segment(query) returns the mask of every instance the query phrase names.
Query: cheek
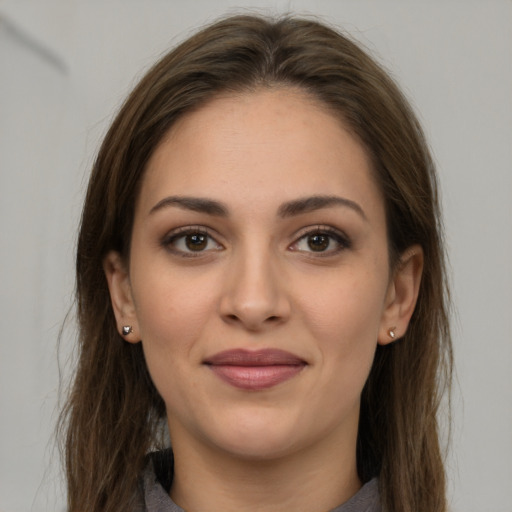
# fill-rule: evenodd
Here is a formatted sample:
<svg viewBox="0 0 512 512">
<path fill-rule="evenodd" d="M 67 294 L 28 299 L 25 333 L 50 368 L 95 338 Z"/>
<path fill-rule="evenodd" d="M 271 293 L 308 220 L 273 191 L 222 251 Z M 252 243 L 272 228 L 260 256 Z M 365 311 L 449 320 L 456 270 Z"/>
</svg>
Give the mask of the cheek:
<svg viewBox="0 0 512 512">
<path fill-rule="evenodd" d="M 169 272 L 166 268 L 161 271 L 146 272 L 137 279 L 137 275 L 133 276 L 134 299 L 141 337 L 148 364 L 151 370 L 152 366 L 179 365 L 184 356 L 188 357 L 194 349 L 194 341 L 200 338 L 207 329 L 207 323 L 215 304 L 215 291 L 212 284 L 205 280 L 199 281 L 188 278 L 185 272 Z"/>
<path fill-rule="evenodd" d="M 159 393 L 168 407 L 174 410 L 186 410 L 189 406 L 189 394 L 196 385 L 189 377 L 191 365 L 195 361 L 199 363 L 201 359 L 196 341 L 201 339 L 208 330 L 208 313 L 212 308 L 212 295 L 204 282 L 199 290 L 190 284 L 190 280 L 160 274 L 156 278 L 146 273 L 135 298 L 137 317 L 139 324 L 144 354 L 149 373 Z"/>
<path fill-rule="evenodd" d="M 361 339 L 370 336 L 375 343 L 376 341 L 383 311 L 384 299 L 386 291 L 386 284 L 379 273 L 340 273 L 326 277 L 325 282 L 305 282 L 302 289 L 308 292 L 297 293 L 300 301 L 300 309 L 305 312 L 305 316 L 312 329 L 318 332 L 320 339 L 339 340 Z"/>
<path fill-rule="evenodd" d="M 322 361 L 328 369 L 331 376 L 335 374 L 335 381 L 343 380 L 343 386 L 353 382 L 356 386 L 363 385 L 371 367 L 376 347 L 383 310 L 386 285 L 380 273 L 348 273 L 342 276 L 334 276 L 321 286 L 317 282 L 315 287 L 310 282 L 307 288 L 316 292 L 302 295 L 301 309 L 303 313 L 303 321 L 315 340 Z"/>
</svg>

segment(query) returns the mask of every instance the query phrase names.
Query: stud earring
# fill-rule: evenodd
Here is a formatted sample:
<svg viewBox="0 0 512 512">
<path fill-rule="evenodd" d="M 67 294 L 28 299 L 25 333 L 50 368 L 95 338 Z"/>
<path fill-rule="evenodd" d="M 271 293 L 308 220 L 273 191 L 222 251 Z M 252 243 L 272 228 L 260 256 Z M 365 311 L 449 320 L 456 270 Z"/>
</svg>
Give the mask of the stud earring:
<svg viewBox="0 0 512 512">
<path fill-rule="evenodd" d="M 125 336 L 130 334 L 134 331 L 133 330 L 132 326 L 128 325 L 126 325 L 122 327 L 122 332 Z"/>
<path fill-rule="evenodd" d="M 396 335 L 395 331 L 396 327 L 396 326 L 389 328 L 388 330 L 388 334 L 390 337 L 390 338 L 394 339 Z"/>
</svg>

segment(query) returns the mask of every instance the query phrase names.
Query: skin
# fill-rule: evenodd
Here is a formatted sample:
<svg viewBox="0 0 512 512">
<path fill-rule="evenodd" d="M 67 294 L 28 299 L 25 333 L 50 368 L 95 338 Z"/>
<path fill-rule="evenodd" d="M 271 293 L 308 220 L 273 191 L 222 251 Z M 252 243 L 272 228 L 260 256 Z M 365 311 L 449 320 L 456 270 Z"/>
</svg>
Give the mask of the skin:
<svg viewBox="0 0 512 512">
<path fill-rule="evenodd" d="M 397 338 L 404 334 L 416 301 L 422 269 L 422 249 L 411 246 L 395 270 L 389 267 L 384 200 L 372 176 L 371 162 L 359 141 L 346 130 L 342 123 L 304 93 L 288 89 L 274 89 L 218 98 L 180 120 L 156 150 L 147 167 L 136 206 L 129 267 L 115 251 L 107 256 L 104 264 L 119 329 L 130 324 L 134 331 L 124 337 L 129 342 L 142 342 L 150 374 L 165 403 L 175 458 L 175 476 L 170 496 L 186 510 L 329 510 L 348 500 L 361 486 L 356 469 L 356 444 L 360 396 L 370 370 L 377 344 L 393 342 L 388 330 L 393 327 Z M 281 349 L 300 357 L 307 365 L 289 380 L 262 390 L 242 390 L 221 380 L 203 361 L 224 349 Z M 285 204 L 314 196 L 343 198 L 341 202 L 317 201 L 316 207 L 283 210 Z M 221 204 L 224 213 L 210 209 L 182 197 L 211 200 Z"/>
</svg>

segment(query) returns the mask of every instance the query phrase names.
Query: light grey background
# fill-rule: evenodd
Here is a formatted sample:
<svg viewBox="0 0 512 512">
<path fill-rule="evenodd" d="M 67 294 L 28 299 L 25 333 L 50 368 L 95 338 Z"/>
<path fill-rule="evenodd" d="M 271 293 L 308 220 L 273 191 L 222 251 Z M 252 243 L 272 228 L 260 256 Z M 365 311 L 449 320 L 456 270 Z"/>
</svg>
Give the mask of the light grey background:
<svg viewBox="0 0 512 512">
<path fill-rule="evenodd" d="M 266 1 L 194 0 L 0 0 L 0 398 L 0 512 L 64 510 L 57 455 L 51 440 L 58 398 L 57 335 L 72 300 L 75 234 L 87 176 L 96 148 L 116 108 L 141 74 L 165 50 L 204 23 L 238 7 L 255 7 L 272 14 L 287 11 L 318 14 L 341 26 L 372 50 L 402 85 L 420 113 L 438 164 L 441 178 L 455 302 L 454 326 L 457 379 L 455 384 L 452 450 L 448 462 L 452 507 L 455 512 L 512 512 L 512 198 L 512 2 L 508 0 L 412 1 L 370 0 Z M 64 333 L 61 357 L 65 361 L 75 337 L 72 325 Z"/>
</svg>

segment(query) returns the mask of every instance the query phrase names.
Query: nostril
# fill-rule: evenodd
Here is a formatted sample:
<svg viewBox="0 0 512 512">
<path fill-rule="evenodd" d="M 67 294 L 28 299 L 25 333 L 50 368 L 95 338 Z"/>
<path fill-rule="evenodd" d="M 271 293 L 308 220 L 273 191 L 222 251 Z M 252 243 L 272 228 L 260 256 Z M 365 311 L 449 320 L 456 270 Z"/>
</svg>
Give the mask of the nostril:
<svg viewBox="0 0 512 512">
<path fill-rule="evenodd" d="M 243 287 L 241 285 L 234 291 L 230 288 L 220 300 L 218 312 L 224 321 L 234 326 L 239 325 L 253 331 L 267 327 L 278 326 L 289 317 L 289 304 L 286 298 L 280 296 L 272 290 L 261 290 L 250 283 Z"/>
<path fill-rule="evenodd" d="M 244 321 L 243 315 L 241 316 L 234 313 L 223 315 L 226 322 L 233 323 L 237 323 L 241 322 L 242 323 L 247 324 L 247 326 L 252 325 L 251 320 L 246 318 Z M 278 315 L 271 315 L 264 319 L 263 319 L 262 323 L 256 321 L 255 325 L 263 326 L 263 324 L 278 324 L 282 318 Z"/>
</svg>

